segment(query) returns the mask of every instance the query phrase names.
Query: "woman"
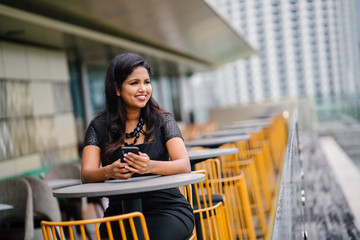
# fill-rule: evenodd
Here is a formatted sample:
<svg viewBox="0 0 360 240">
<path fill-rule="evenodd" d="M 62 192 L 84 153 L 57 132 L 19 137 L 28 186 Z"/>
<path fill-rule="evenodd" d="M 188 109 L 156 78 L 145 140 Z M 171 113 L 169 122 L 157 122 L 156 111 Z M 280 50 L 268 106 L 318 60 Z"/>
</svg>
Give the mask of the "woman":
<svg viewBox="0 0 360 240">
<path fill-rule="evenodd" d="M 180 130 L 171 114 L 163 111 L 151 96 L 152 90 L 150 77 L 151 73 L 150 68 L 143 58 L 135 54 L 122 54 L 113 59 L 108 68 L 105 81 L 106 110 L 93 119 L 87 129 L 85 137 L 82 161 L 82 183 L 100 182 L 110 179 L 126 179 L 138 174 L 150 174 L 167 175 L 190 172 L 190 163 Z M 151 239 L 186 239 L 191 235 L 194 225 L 194 218 L 192 208 L 176 187 L 175 188 L 148 194 L 142 198 L 142 207 Z M 122 162 L 118 159 L 112 160 L 114 151 L 124 145 L 136 145 L 140 151 L 139 155 L 132 153 L 127 154 Z M 106 216 L 122 214 L 121 200 L 117 197 L 109 197 L 109 205 L 104 214 Z M 99 230 L 104 230 L 102 225 Z"/>
</svg>

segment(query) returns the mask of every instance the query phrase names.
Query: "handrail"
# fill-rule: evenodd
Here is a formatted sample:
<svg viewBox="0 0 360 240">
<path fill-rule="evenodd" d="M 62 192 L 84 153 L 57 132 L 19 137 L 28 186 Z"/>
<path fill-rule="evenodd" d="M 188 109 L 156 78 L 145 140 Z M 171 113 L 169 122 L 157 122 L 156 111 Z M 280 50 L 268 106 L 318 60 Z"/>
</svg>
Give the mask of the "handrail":
<svg viewBox="0 0 360 240">
<path fill-rule="evenodd" d="M 299 114 L 298 106 L 296 106 L 293 112 L 292 118 L 289 127 L 288 143 L 286 153 L 284 164 L 282 171 L 280 187 L 278 195 L 278 199 L 275 216 L 273 221 L 273 225 L 271 239 L 275 240 L 282 239 L 307 239 L 307 233 L 305 227 L 304 207 L 305 195 L 302 185 L 302 179 L 303 175 L 302 166 L 302 160 L 300 156 L 301 146 L 299 140 L 299 128 L 298 124 Z"/>
</svg>

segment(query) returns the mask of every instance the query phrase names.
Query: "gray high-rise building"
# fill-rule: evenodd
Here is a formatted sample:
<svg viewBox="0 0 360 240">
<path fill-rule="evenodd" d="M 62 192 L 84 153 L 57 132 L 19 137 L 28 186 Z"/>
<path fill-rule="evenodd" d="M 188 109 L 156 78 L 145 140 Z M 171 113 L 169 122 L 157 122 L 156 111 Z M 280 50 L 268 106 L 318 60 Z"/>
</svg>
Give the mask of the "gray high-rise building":
<svg viewBox="0 0 360 240">
<path fill-rule="evenodd" d="M 227 21 L 256 49 L 257 53 L 244 60 L 239 60 L 226 65 L 212 73 L 202 73 L 201 77 L 212 89 L 212 96 L 217 100 L 208 104 L 223 106 L 244 103 L 284 99 L 295 99 L 301 97 L 307 97 L 313 100 L 317 107 L 326 108 L 330 106 L 335 109 L 341 106 L 344 97 L 358 96 L 360 91 L 359 70 L 359 52 L 356 13 L 356 0 L 273 0 L 269 1 L 255 0 L 207 0 L 208 4 Z"/>
</svg>

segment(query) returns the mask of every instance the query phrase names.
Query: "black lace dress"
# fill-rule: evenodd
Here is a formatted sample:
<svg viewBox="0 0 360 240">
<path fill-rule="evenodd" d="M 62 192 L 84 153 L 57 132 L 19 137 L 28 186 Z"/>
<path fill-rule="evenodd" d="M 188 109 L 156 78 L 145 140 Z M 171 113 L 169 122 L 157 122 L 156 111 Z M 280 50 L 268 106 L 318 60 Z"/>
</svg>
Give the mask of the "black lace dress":
<svg viewBox="0 0 360 240">
<path fill-rule="evenodd" d="M 190 237 L 194 226 L 194 218 L 193 211 L 190 205 L 177 188 L 173 188 L 144 194 L 142 197 L 142 207 L 149 232 L 150 239 L 173 240 L 177 239 L 182 240 Z M 161 128 L 157 129 L 153 132 L 153 137 L 151 141 L 138 145 L 140 152 L 147 153 L 151 160 L 169 161 L 169 155 L 164 144 L 170 139 L 176 137 L 182 137 L 181 133 L 176 122 L 171 114 L 167 113 L 163 115 L 164 117 L 164 124 Z M 108 142 L 108 134 L 106 128 L 105 115 L 101 115 L 93 120 L 87 129 L 84 142 L 84 146 L 91 145 L 95 145 L 101 147 L 106 142 Z M 109 206 L 105 211 L 104 216 L 111 216 L 124 213 L 121 206 L 121 197 L 109 197 Z M 111 163 L 102 162 L 103 166 Z"/>
</svg>

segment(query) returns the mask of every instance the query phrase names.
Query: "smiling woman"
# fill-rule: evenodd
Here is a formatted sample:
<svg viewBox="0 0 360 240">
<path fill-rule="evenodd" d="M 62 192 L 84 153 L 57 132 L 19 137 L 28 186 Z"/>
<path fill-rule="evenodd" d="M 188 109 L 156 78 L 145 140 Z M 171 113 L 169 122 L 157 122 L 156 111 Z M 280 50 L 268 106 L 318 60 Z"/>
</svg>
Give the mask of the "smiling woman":
<svg viewBox="0 0 360 240">
<path fill-rule="evenodd" d="M 142 57 L 131 53 L 117 56 L 113 59 L 108 68 L 105 81 L 106 109 L 92 120 L 87 129 L 85 136 L 82 163 L 82 183 L 100 182 L 110 179 L 127 179 L 131 177 L 145 175 L 169 175 L 190 172 L 190 163 L 181 133 L 172 115 L 162 110 L 152 97 L 151 76 L 151 71 L 149 66 Z M 150 239 L 187 239 L 191 236 L 194 226 L 194 218 L 193 211 L 190 205 L 177 188 L 148 193 L 141 198 L 142 208 L 147 223 Z M 120 197 L 114 196 L 109 198 L 109 205 L 105 212 L 105 216 L 118 215 L 124 213 Z M 134 145 L 139 148 L 139 154 L 131 153 L 126 154 L 122 163 L 116 154 L 118 149 L 128 145 Z M 115 239 L 120 239 L 120 229 L 115 227 L 114 232 L 119 236 Z M 105 232 L 105 226 L 100 226 L 100 231 Z"/>
</svg>

